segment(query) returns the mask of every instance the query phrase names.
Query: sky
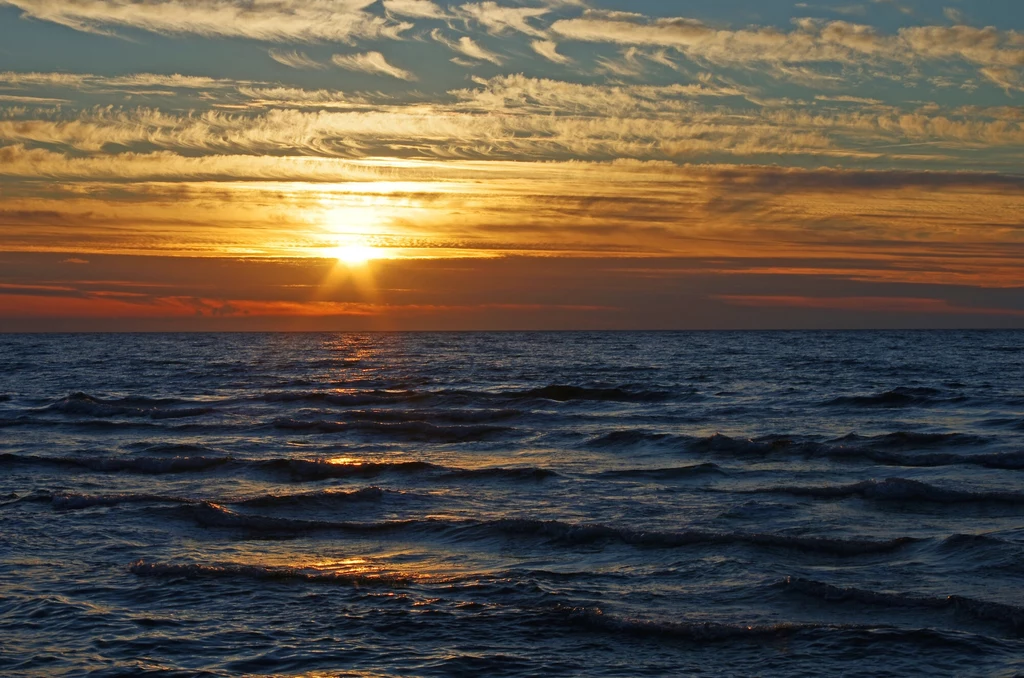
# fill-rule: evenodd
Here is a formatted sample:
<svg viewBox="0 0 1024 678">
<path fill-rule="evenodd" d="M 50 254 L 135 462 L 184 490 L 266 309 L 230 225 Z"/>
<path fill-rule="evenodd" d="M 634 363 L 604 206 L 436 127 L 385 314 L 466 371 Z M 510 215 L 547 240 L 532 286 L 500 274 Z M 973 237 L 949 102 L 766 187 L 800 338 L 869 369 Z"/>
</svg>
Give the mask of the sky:
<svg viewBox="0 0 1024 678">
<path fill-rule="evenodd" d="M 1024 6 L 1019 0 L 503 0 L 452 3 L 429 0 L 0 0 L 0 331 L 966 328 L 1024 327 Z"/>
</svg>

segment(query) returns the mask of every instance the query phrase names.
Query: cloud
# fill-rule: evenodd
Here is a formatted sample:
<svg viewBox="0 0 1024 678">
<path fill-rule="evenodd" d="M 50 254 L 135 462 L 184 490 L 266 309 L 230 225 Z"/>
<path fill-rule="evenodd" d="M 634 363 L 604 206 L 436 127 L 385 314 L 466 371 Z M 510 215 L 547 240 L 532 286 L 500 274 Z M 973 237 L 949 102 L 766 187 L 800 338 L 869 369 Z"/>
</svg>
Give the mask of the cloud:
<svg viewBox="0 0 1024 678">
<path fill-rule="evenodd" d="M 1024 67 L 1024 34 L 1013 31 L 1001 31 L 993 27 L 979 28 L 959 25 L 954 27 L 931 26 L 913 27 L 901 29 L 900 36 L 906 44 L 917 56 L 927 59 L 939 59 L 960 58 L 971 63 L 985 66 L 1008 67 Z"/>
<path fill-rule="evenodd" d="M 538 54 L 548 60 L 560 64 L 571 64 L 573 60 L 557 52 L 558 46 L 556 42 L 548 40 L 537 40 L 531 42 L 531 48 Z"/>
<path fill-rule="evenodd" d="M 802 2 L 797 2 L 794 6 L 801 9 L 807 9 L 849 16 L 862 16 L 866 14 L 867 10 L 865 6 L 861 4 L 856 4 L 840 6 L 819 5 Z"/>
<path fill-rule="evenodd" d="M 1002 86 L 1016 81 L 1006 70 L 1024 67 L 1024 33 L 966 26 L 923 26 L 903 28 L 895 35 L 880 33 L 875 27 L 843 21 L 823 21 L 815 19 L 797 19 L 793 31 L 784 31 L 771 27 L 756 27 L 739 30 L 718 29 L 693 19 L 683 17 L 652 19 L 638 14 L 589 10 L 579 17 L 559 20 L 552 24 L 551 31 L 565 39 L 588 42 L 672 48 L 694 60 L 727 65 L 762 63 L 777 65 L 832 62 L 853 65 L 897 63 L 910 68 L 917 62 L 959 59 L 990 70 L 985 76 Z"/>
<path fill-rule="evenodd" d="M 879 106 L 885 104 L 881 100 L 847 95 L 830 96 L 828 95 L 816 95 L 814 100 L 818 101 L 836 103 L 846 103 L 859 104 L 871 106 Z"/>
<path fill-rule="evenodd" d="M 277 107 L 301 108 L 361 109 L 371 105 L 367 100 L 359 96 L 350 96 L 341 91 L 333 90 L 307 90 L 299 88 L 283 87 L 253 87 L 245 86 L 238 88 L 238 93 L 248 99 L 244 106 L 256 108 L 272 106 Z"/>
<path fill-rule="evenodd" d="M 984 308 L 954 305 L 948 299 L 909 297 L 820 297 L 798 296 L 717 295 L 713 297 L 729 304 L 746 307 L 769 308 L 791 308 L 848 311 L 860 311 L 890 313 L 932 313 L 947 314 L 1024 316 L 1024 310 L 1008 308 Z"/>
<path fill-rule="evenodd" d="M 59 105 L 72 103 L 67 99 L 43 97 L 27 96 L 0 94 L 0 102 L 7 102 L 37 105 Z"/>
<path fill-rule="evenodd" d="M 415 18 L 434 19 L 446 19 L 449 15 L 440 7 L 430 0 L 383 0 L 383 6 L 387 11 L 393 14 Z"/>
<path fill-rule="evenodd" d="M 723 275 L 798 276 L 869 281 L 983 285 L 990 288 L 1024 286 L 1024 248 L 1018 239 L 1023 176 L 975 173 L 783 169 L 765 165 L 679 165 L 645 162 L 391 161 L 262 156 L 187 157 L 164 152 L 81 158 L 39 149 L 14 151 L 0 149 L 0 174 L 36 177 L 6 191 L 0 226 L 6 250 L 62 252 L 62 257 L 85 257 L 106 272 L 94 256 L 110 252 L 204 256 L 315 257 L 336 240 L 338 224 L 370 219 L 373 233 L 386 235 L 380 244 L 406 256 L 451 257 L 539 255 L 616 258 L 642 256 L 647 277 L 679 274 L 653 271 L 665 257 L 706 260 L 701 269 Z M 736 294 L 766 294 L 756 287 Z"/>
<path fill-rule="evenodd" d="M 412 73 L 389 63 L 381 52 L 374 51 L 360 54 L 346 55 L 334 55 L 331 60 L 334 65 L 347 70 L 386 75 L 395 78 L 409 81 L 416 80 L 416 76 Z"/>
<path fill-rule="evenodd" d="M 718 87 L 701 83 L 657 86 L 653 85 L 588 85 L 550 79 L 532 78 L 518 74 L 485 79 L 475 78 L 476 88 L 457 90 L 451 93 L 465 104 L 487 111 L 509 113 L 517 111 L 547 114 L 551 112 L 574 113 L 590 116 L 623 116 L 638 117 L 663 113 L 685 113 L 695 116 L 700 115 L 694 100 L 704 97 L 744 96 L 744 91 L 731 87 Z"/>
<path fill-rule="evenodd" d="M 75 89 L 121 88 L 128 87 L 190 89 L 219 89 L 237 86 L 241 81 L 228 79 L 172 74 L 139 73 L 120 76 L 107 76 L 92 74 L 81 74 L 54 72 L 19 72 L 7 71 L 0 73 L 0 85 L 20 88 L 31 87 L 49 87 Z"/>
<path fill-rule="evenodd" d="M 212 37 L 241 37 L 275 42 L 320 40 L 350 42 L 356 39 L 395 38 L 413 26 L 407 23 L 398 23 L 364 12 L 376 0 L 260 0 L 256 2 L 244 2 L 240 0 L 167 0 L 160 2 L 135 2 L 131 0 L 3 0 L 22 11 L 24 17 L 56 23 L 76 30 L 90 32 L 106 32 L 118 28 L 131 28 L 164 34 L 195 34 Z"/>
<path fill-rule="evenodd" d="M 465 56 L 478 61 L 487 61 L 499 66 L 503 64 L 503 59 L 498 55 L 481 46 L 469 36 L 463 36 L 457 41 L 450 41 L 439 29 L 434 29 L 431 33 L 432 38 L 436 41 L 446 45 L 451 49 Z"/>
<path fill-rule="evenodd" d="M 993 161 L 1010 161 L 1024 144 L 1024 124 L 996 109 L 899 108 L 844 96 L 839 107 L 780 102 L 754 107 L 741 99 L 757 100 L 750 91 L 709 79 L 685 85 L 592 85 L 511 75 L 476 81 L 475 87 L 452 91 L 442 101 L 397 103 L 381 95 L 347 95 L 339 91 L 241 85 L 214 100 L 235 111 L 213 110 L 172 113 L 155 108 L 98 107 L 76 112 L 43 112 L 0 117 L 0 142 L 59 148 L 93 154 L 129 149 L 139 151 L 166 149 L 181 153 L 293 154 L 330 157 L 399 156 L 411 157 L 632 158 L 680 161 L 712 156 L 804 155 L 914 162 L 929 160 L 945 163 L 961 158 L 973 160 L 981 149 L 988 149 Z M 397 76 L 405 72 L 370 54 L 340 56 L 346 66 Z M 244 110 L 256 107 L 273 109 L 259 114 Z M 732 106 L 708 100 L 730 98 Z"/>
<path fill-rule="evenodd" d="M 951 21 L 957 24 L 962 24 L 966 23 L 965 14 L 960 10 L 955 8 L 947 7 L 943 9 L 944 16 Z"/>
<path fill-rule="evenodd" d="M 481 25 L 490 33 L 496 35 L 511 31 L 541 38 L 545 36 L 545 32 L 536 28 L 529 23 L 528 19 L 541 17 L 549 13 L 550 9 L 544 8 L 514 7 L 500 6 L 494 0 L 480 3 L 464 4 L 459 7 L 459 14 L 468 19 L 475 21 Z"/>
<path fill-rule="evenodd" d="M 758 28 L 735 31 L 716 29 L 693 19 L 675 18 L 649 20 L 639 15 L 588 10 L 582 17 L 555 21 L 550 30 L 567 39 L 590 42 L 601 42 L 626 45 L 671 47 L 692 58 L 720 63 L 765 62 L 792 63 L 835 61 L 850 62 L 891 54 L 893 47 L 890 40 L 879 34 L 871 27 L 842 21 L 824 22 L 808 19 L 799 20 L 797 30 L 784 32 L 774 28 Z"/>
<path fill-rule="evenodd" d="M 271 49 L 268 53 L 271 58 L 275 61 L 286 66 L 297 69 L 321 69 L 326 68 L 324 64 L 308 57 L 305 53 L 295 50 L 288 51 L 275 49 Z"/>
</svg>

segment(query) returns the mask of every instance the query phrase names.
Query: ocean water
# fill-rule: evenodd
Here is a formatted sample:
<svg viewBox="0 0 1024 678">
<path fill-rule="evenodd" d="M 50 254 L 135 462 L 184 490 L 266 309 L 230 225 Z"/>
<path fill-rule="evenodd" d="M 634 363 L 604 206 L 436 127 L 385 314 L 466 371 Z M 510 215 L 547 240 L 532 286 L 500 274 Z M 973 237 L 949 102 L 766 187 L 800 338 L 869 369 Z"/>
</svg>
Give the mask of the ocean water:
<svg viewBox="0 0 1024 678">
<path fill-rule="evenodd" d="M 763 675 L 795 676 L 1020 675 L 1024 662 L 1024 332 L 796 332 L 792 333 L 551 333 L 110 335 L 0 335 L 0 676 L 562 676 Z"/>
</svg>

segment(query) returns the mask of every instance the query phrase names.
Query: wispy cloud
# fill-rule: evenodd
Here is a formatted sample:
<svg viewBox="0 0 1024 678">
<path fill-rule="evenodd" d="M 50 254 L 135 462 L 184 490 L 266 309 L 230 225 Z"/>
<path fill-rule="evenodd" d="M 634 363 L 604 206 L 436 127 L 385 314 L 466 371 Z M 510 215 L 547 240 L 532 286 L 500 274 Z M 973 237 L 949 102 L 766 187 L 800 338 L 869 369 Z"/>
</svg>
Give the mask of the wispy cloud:
<svg viewBox="0 0 1024 678">
<path fill-rule="evenodd" d="M 445 19 L 449 16 L 442 8 L 430 0 L 383 0 L 383 5 L 386 10 L 393 14 L 415 18 L 434 19 Z"/>
<path fill-rule="evenodd" d="M 982 74 L 1003 87 L 1018 82 L 1019 68 L 1024 67 L 1024 34 L 1012 31 L 964 26 L 922 26 L 902 28 L 897 34 L 884 34 L 872 26 L 844 21 L 797 20 L 795 29 L 786 32 L 773 27 L 756 27 L 738 30 L 719 29 L 686 17 L 653 19 L 637 14 L 588 10 L 581 17 L 557 20 L 550 30 L 564 39 L 598 43 L 672 48 L 696 61 L 720 64 L 763 64 L 776 65 L 832 62 L 842 64 L 898 63 L 909 67 L 919 60 L 936 61 L 958 59 L 980 67 Z"/>
<path fill-rule="evenodd" d="M 157 33 L 250 38 L 269 41 L 312 41 L 321 40 L 349 42 L 361 38 L 396 38 L 412 24 L 393 21 L 362 11 L 376 0 L 261 0 L 257 2 L 242 2 L 235 0 L 168 0 L 161 2 L 135 2 L 131 0 L 3 0 L 22 11 L 25 17 L 56 23 L 77 30 L 91 32 L 105 32 L 119 28 L 133 28 Z"/>
<path fill-rule="evenodd" d="M 499 66 L 503 64 L 503 59 L 498 55 L 485 48 L 468 36 L 462 36 L 456 41 L 451 40 L 444 35 L 440 30 L 434 29 L 431 33 L 433 39 L 447 46 L 454 51 L 459 53 L 474 60 L 481 61 L 487 61 Z"/>
<path fill-rule="evenodd" d="M 386 75 L 398 79 L 410 81 L 418 79 L 413 73 L 389 63 L 381 52 L 374 51 L 365 53 L 349 55 L 334 55 L 331 60 L 334 65 L 347 70 Z"/>
<path fill-rule="evenodd" d="M 530 19 L 542 17 L 548 14 L 550 10 L 546 8 L 514 7 L 502 6 L 493 1 L 489 1 L 480 3 L 463 4 L 459 8 L 459 14 L 465 18 L 478 23 L 490 33 L 495 35 L 507 32 L 517 32 L 536 37 L 545 37 L 545 32 L 528 23 Z"/>
<path fill-rule="evenodd" d="M 549 40 L 537 40 L 530 43 L 532 49 L 538 54 L 548 60 L 558 64 L 566 64 L 573 63 L 571 59 L 557 52 L 558 46 L 556 42 Z"/>
<path fill-rule="evenodd" d="M 268 53 L 273 60 L 286 66 L 297 69 L 311 69 L 316 70 L 325 68 L 324 64 L 309 57 L 303 52 L 295 50 L 287 50 L 271 49 Z"/>
<path fill-rule="evenodd" d="M 290 153 L 336 157 L 368 155 L 546 158 L 554 159 L 623 157 L 660 160 L 769 155 L 850 158 L 904 163 L 977 157 L 979 149 L 987 149 L 993 163 L 1001 157 L 1011 164 L 1024 148 L 1024 125 L 1002 109 L 900 108 L 852 97 L 826 97 L 807 104 L 767 102 L 759 106 L 750 90 L 716 82 L 713 77 L 685 85 L 589 85 L 517 75 L 476 80 L 475 87 L 448 92 L 445 101 L 401 103 L 380 96 L 237 83 L 218 97 L 229 108 L 274 107 L 260 114 L 214 110 L 174 113 L 155 108 L 120 108 L 105 106 L 75 112 L 0 117 L 0 141 L 92 153 L 159 148 L 189 153 Z M 337 56 L 338 65 L 393 77 L 413 77 L 375 53 Z"/>
<path fill-rule="evenodd" d="M 80 89 L 131 87 L 151 87 L 185 89 L 219 89 L 237 86 L 240 81 L 230 79 L 174 74 L 139 73 L 119 76 L 108 76 L 85 73 L 80 74 L 60 72 L 20 72 L 6 71 L 0 73 L 0 86 L 23 87 L 35 86 Z"/>
</svg>

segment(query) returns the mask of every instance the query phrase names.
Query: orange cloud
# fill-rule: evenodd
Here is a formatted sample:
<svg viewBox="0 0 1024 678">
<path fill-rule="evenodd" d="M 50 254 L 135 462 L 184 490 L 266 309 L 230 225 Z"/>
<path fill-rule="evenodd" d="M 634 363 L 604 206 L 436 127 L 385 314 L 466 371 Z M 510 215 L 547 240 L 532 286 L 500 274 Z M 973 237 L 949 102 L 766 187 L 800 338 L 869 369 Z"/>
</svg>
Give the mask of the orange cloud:
<svg viewBox="0 0 1024 678">
<path fill-rule="evenodd" d="M 1024 309 L 985 308 L 957 306 L 944 299 L 887 297 L 821 297 L 787 296 L 731 295 L 715 295 L 715 298 L 734 305 L 751 307 L 772 308 L 789 308 L 873 312 L 891 313 L 997 315 L 1019 316 L 1024 318 Z"/>
</svg>

